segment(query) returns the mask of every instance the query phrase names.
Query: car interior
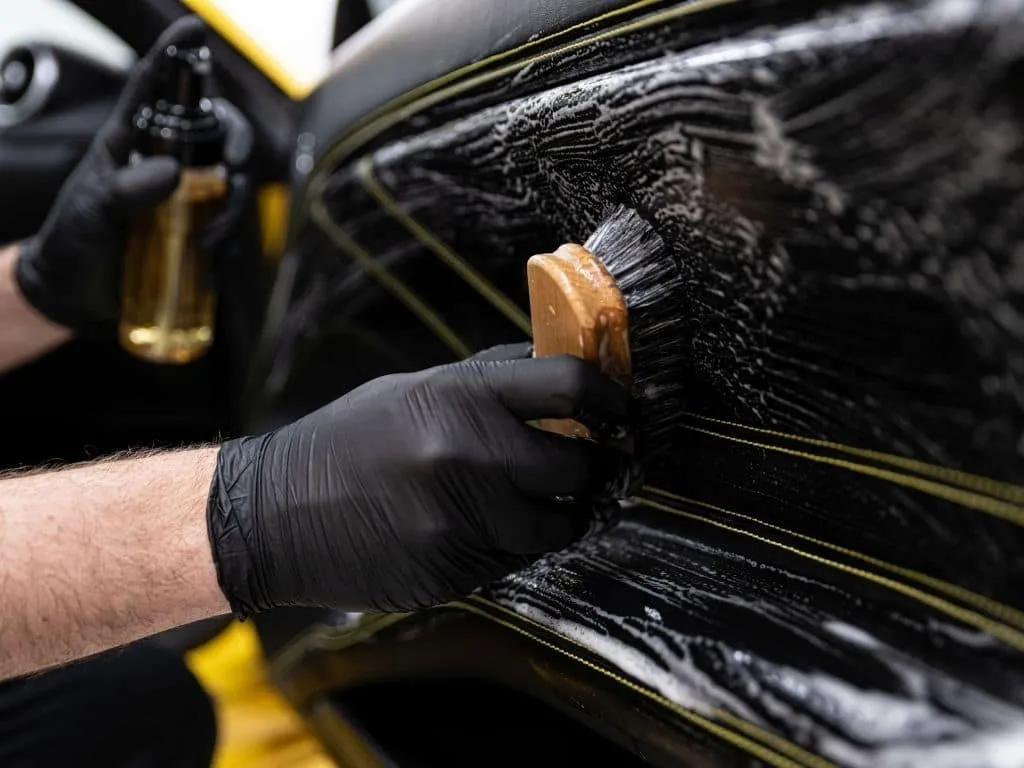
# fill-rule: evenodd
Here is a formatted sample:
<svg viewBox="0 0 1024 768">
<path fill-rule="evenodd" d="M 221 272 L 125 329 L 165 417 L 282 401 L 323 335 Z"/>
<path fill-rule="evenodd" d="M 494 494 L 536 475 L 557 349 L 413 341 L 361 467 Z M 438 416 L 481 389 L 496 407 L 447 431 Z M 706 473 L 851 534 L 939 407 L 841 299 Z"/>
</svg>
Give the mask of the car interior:
<svg viewBox="0 0 1024 768">
<path fill-rule="evenodd" d="M 392 3 L 339 0 L 328 73 L 309 89 L 267 61 L 259 47 L 201 0 L 137 0 L 130 16 L 118 0 L 76 0 L 74 4 L 140 54 L 172 19 L 194 10 L 208 17 L 218 89 L 253 122 L 257 144 L 248 171 L 256 184 L 209 355 L 186 366 L 154 366 L 124 356 L 114 339 L 77 340 L 0 380 L 0 402 L 19 403 L 0 444 L 0 468 L 89 459 L 120 451 L 201 443 L 278 427 L 377 376 L 457 361 L 489 346 L 531 338 L 525 259 L 585 239 L 618 204 L 633 206 L 656 224 L 684 278 L 674 330 L 654 351 L 671 361 L 670 422 L 657 436 L 643 489 L 614 529 L 448 605 L 408 615 L 354 615 L 330 610 L 282 609 L 254 621 L 270 679 L 340 765 L 427 766 L 533 764 L 854 766 L 883 765 L 1013 765 L 1024 723 L 1024 522 L 1021 235 L 1024 165 L 1022 2 L 758 0 L 402 0 Z M 7 243 L 31 236 L 124 84 L 124 70 L 38 39 L 16 45 L 0 60 L 0 231 Z M 229 617 L 168 633 L 183 652 L 201 648 L 233 623 Z"/>
</svg>

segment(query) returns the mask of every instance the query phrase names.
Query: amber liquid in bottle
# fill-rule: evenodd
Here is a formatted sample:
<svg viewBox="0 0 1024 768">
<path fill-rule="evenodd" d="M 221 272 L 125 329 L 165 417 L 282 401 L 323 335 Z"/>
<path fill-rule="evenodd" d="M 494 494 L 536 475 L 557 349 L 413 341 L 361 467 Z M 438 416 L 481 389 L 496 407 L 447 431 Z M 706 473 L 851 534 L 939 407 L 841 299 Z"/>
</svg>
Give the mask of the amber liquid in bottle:
<svg viewBox="0 0 1024 768">
<path fill-rule="evenodd" d="M 212 346 L 216 306 L 211 265 L 199 242 L 204 227 L 220 211 L 228 189 L 226 171 L 222 165 L 202 168 L 183 168 L 179 186 L 170 199 L 138 217 L 130 226 L 123 272 L 122 311 L 119 333 L 122 346 L 136 356 L 157 363 L 183 364 L 201 357 Z"/>
</svg>

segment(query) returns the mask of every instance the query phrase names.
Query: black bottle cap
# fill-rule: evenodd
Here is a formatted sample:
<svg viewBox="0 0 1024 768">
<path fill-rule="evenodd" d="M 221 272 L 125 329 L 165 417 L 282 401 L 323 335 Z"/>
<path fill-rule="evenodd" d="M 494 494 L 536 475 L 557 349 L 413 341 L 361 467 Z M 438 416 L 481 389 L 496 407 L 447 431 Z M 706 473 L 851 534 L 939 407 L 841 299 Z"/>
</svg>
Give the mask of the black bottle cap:
<svg viewBox="0 0 1024 768">
<path fill-rule="evenodd" d="M 176 157 L 183 166 L 198 167 L 214 165 L 223 161 L 225 137 L 225 128 L 215 113 L 207 93 L 212 65 L 210 51 L 206 46 L 182 47 L 171 45 L 166 48 L 157 62 L 157 81 L 153 103 L 141 105 L 135 115 L 134 122 L 138 137 L 137 148 L 142 155 L 170 155 Z"/>
</svg>

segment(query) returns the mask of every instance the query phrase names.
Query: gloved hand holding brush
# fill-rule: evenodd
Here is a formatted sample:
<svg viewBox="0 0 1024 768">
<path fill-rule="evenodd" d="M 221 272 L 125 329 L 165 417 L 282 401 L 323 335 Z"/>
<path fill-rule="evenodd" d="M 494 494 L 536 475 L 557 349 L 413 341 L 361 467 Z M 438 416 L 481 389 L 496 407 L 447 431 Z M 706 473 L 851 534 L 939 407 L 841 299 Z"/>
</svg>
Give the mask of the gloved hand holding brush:
<svg viewBox="0 0 1024 768">
<path fill-rule="evenodd" d="M 535 420 L 572 418 L 620 435 L 629 418 L 629 394 L 592 364 L 571 355 L 534 359 L 521 347 L 488 352 L 468 361 L 373 380 L 301 419 L 269 433 L 202 448 L 164 452 L 0 478 L 0 579 L 6 584 L 0 602 L 6 625 L 0 648 L 0 677 L 24 673 L 231 610 L 240 617 L 281 606 L 325 606 L 355 612 L 412 610 L 458 598 L 586 535 L 632 461 L 599 443 L 537 429 Z"/>
<path fill-rule="evenodd" d="M 524 423 L 533 419 L 592 416 L 602 424 L 625 425 L 628 411 L 628 393 L 578 358 L 500 359 L 526 350 L 510 346 L 458 364 L 374 380 L 297 422 L 268 435 L 229 442 L 221 447 L 210 498 L 210 529 L 221 586 L 239 616 L 282 605 L 323 605 L 359 610 L 394 611 L 425 607 L 462 596 L 544 554 L 567 546 L 586 533 L 594 517 L 594 505 L 628 468 L 628 459 L 597 444 L 541 431 Z"/>
</svg>

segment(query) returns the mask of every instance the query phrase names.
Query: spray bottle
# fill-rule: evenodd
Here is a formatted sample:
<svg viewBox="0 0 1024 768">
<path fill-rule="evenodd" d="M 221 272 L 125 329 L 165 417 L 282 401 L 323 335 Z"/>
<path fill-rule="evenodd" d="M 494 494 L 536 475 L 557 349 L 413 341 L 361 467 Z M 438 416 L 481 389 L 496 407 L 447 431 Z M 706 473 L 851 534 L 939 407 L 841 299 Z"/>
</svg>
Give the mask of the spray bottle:
<svg viewBox="0 0 1024 768">
<path fill-rule="evenodd" d="M 152 104 L 141 104 L 133 118 L 137 139 L 131 162 L 153 155 L 173 155 L 182 167 L 180 184 L 168 200 L 143 214 L 130 223 L 124 266 L 119 336 L 123 348 L 150 362 L 183 364 L 202 356 L 212 344 L 216 301 L 209 255 L 199 246 L 204 227 L 221 210 L 228 193 L 228 174 L 224 159 L 226 131 L 207 95 L 212 63 L 208 47 L 182 47 L 172 45 L 163 50 L 159 66 L 164 74 Z"/>
</svg>

